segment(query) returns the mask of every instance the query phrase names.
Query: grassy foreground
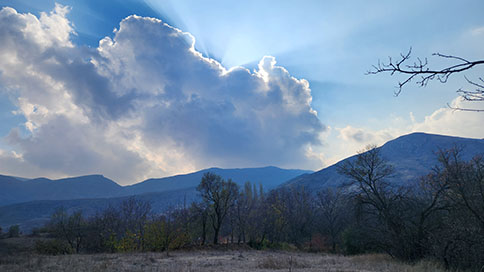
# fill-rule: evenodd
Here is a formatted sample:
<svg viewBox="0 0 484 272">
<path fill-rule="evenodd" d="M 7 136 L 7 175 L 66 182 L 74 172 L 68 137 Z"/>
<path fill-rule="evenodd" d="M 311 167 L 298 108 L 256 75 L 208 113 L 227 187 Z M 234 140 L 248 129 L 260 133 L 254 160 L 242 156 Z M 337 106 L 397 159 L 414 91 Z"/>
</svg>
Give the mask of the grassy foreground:
<svg viewBox="0 0 484 272">
<path fill-rule="evenodd" d="M 390 272 L 411 271 L 445 271 L 435 264 L 430 262 L 422 262 L 412 265 L 399 263 L 384 255 L 375 254 L 346 257 L 346 256 L 293 252 L 261 251 L 245 250 L 214 250 L 182 251 L 170 252 L 168 256 L 164 253 L 147 253 L 76 255 L 47 256 L 31 254 L 0 256 L 0 271 L 130 271 L 175 271 L 179 272 L 198 271 L 297 271 L 319 271 L 338 271 L 342 272 L 359 271 L 386 271 Z"/>
</svg>

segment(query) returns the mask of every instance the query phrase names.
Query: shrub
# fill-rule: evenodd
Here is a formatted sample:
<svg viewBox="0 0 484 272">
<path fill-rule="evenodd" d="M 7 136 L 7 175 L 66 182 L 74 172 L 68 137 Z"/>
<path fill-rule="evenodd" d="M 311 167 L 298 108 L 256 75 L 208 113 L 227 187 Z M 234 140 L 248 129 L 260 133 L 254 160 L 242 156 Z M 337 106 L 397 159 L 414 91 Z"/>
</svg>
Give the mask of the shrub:
<svg viewBox="0 0 484 272">
<path fill-rule="evenodd" d="M 20 236 L 20 229 L 19 225 L 13 225 L 9 227 L 8 234 L 7 234 L 9 238 L 18 237 Z"/>
<path fill-rule="evenodd" d="M 368 250 L 367 249 L 365 241 L 366 239 L 363 233 L 357 229 L 353 227 L 349 227 L 344 230 L 342 234 L 343 246 L 344 253 L 350 255 L 355 255 L 364 253 Z"/>
<path fill-rule="evenodd" d="M 330 246 L 328 245 L 327 238 L 319 234 L 313 234 L 310 241 L 306 242 L 303 247 L 304 251 L 315 252 L 326 252 L 331 250 Z"/>
<path fill-rule="evenodd" d="M 73 249 L 69 246 L 69 244 L 64 241 L 63 241 L 56 239 L 48 239 L 50 240 L 37 241 L 35 245 L 35 249 L 37 253 L 41 254 L 52 255 L 60 255 L 71 254 L 73 253 Z"/>
<path fill-rule="evenodd" d="M 115 246 L 117 252 L 133 252 L 138 251 L 140 250 L 139 245 L 139 241 L 140 237 L 139 234 L 128 232 L 124 233 L 126 234 L 120 240 L 116 241 Z"/>
<path fill-rule="evenodd" d="M 178 249 L 182 248 L 190 244 L 190 238 L 188 234 L 182 231 L 177 231 L 173 240 L 169 243 L 168 248 L 169 249 L 171 250 Z"/>
<path fill-rule="evenodd" d="M 297 251 L 298 249 L 294 244 L 286 242 L 275 242 L 271 243 L 264 243 L 263 248 L 264 249 L 272 249 L 286 251 Z"/>
</svg>

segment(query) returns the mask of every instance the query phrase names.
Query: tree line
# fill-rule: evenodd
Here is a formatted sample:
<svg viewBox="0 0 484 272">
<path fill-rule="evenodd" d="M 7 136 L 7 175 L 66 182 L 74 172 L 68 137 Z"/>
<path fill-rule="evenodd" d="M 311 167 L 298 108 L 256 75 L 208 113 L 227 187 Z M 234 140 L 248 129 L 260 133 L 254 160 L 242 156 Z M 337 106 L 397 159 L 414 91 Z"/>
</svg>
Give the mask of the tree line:
<svg viewBox="0 0 484 272">
<path fill-rule="evenodd" d="M 168 210 L 162 214 L 154 214 L 149 203 L 132 197 L 117 207 L 111 207 L 91 217 L 84 216 L 81 211 L 70 214 L 61 209 L 54 213 L 50 221 L 42 230 L 54 238 L 36 244 L 40 253 L 51 253 L 159 251 L 168 251 L 182 248 L 221 244 L 243 244 L 256 249 L 273 248 L 355 254 L 370 252 L 384 252 L 400 260 L 413 262 L 425 258 L 437 259 L 449 268 L 480 269 L 484 266 L 484 160 L 480 156 L 468 161 L 462 160 L 458 148 L 438 152 L 439 164 L 434 167 L 430 173 L 411 186 L 396 185 L 388 180 L 394 175 L 394 168 L 381 157 L 380 148 L 370 147 L 355 158 L 340 166 L 338 170 L 348 181 L 339 188 L 326 188 L 314 193 L 303 187 L 283 187 L 267 192 L 261 187 L 248 182 L 242 187 L 213 173 L 205 173 L 197 189 L 201 196 L 200 201 Z"/>
</svg>

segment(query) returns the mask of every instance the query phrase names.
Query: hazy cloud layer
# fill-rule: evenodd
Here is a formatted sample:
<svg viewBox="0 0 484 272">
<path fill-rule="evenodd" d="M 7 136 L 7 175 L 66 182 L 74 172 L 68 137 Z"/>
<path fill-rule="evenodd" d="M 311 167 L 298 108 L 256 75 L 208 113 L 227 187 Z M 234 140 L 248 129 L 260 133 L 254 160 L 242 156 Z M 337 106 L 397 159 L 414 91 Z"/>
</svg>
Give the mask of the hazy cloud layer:
<svg viewBox="0 0 484 272">
<path fill-rule="evenodd" d="M 325 161 L 328 164 L 334 163 L 343 158 L 351 155 L 371 144 L 381 145 L 390 140 L 402 135 L 414 132 L 421 132 L 471 138 L 483 138 L 484 132 L 484 114 L 480 113 L 464 111 L 453 110 L 447 107 L 438 109 L 421 121 L 416 121 L 411 113 L 411 122 L 404 124 L 401 119 L 395 121 L 396 125 L 380 130 L 374 130 L 366 128 L 360 128 L 349 126 L 342 128 L 337 128 L 338 137 L 341 141 L 334 146 L 333 154 L 338 154 Z M 484 108 L 483 102 L 474 102 L 464 101 L 461 97 L 457 97 L 449 104 L 453 108 Z"/>
<path fill-rule="evenodd" d="M 319 168 L 322 162 L 307 153 L 312 147 L 320 145 L 320 134 L 326 129 L 311 106 L 311 92 L 307 81 L 294 78 L 271 57 L 264 57 L 255 72 L 240 67 L 228 71 L 215 60 L 205 58 L 194 50 L 194 38 L 189 34 L 167 25 L 156 19 L 131 16 L 123 20 L 113 36 L 104 38 L 96 49 L 74 46 L 69 38 L 76 33 L 65 16 L 70 9 L 57 5 L 51 13 L 42 13 L 39 18 L 31 14 L 20 14 L 10 7 L 0 10 L 0 83 L 13 99 L 18 109 L 15 113 L 26 117 L 25 128 L 14 128 L 5 140 L 14 151 L 0 151 L 0 172 L 24 176 L 42 175 L 57 176 L 101 173 L 118 181 L 126 183 L 138 181 L 146 177 L 167 175 L 211 166 L 236 167 L 275 165 L 286 167 Z"/>
<path fill-rule="evenodd" d="M 355 128 L 350 126 L 344 127 L 346 128 L 339 129 L 340 136 L 344 141 L 351 142 L 355 142 L 361 144 L 371 144 L 371 143 L 375 144 L 388 141 L 394 137 L 391 134 L 385 131 L 377 132 L 361 129 L 363 128 Z"/>
<path fill-rule="evenodd" d="M 430 115 L 425 117 L 425 119 L 421 122 L 414 122 L 411 127 L 412 131 L 420 131 L 448 135 L 475 138 L 484 138 L 484 114 L 482 113 L 463 111 L 453 110 L 449 108 L 442 108 L 437 110 Z M 460 97 L 458 97 L 450 103 L 451 108 L 484 109 L 484 102 L 473 102 L 465 101 Z"/>
</svg>

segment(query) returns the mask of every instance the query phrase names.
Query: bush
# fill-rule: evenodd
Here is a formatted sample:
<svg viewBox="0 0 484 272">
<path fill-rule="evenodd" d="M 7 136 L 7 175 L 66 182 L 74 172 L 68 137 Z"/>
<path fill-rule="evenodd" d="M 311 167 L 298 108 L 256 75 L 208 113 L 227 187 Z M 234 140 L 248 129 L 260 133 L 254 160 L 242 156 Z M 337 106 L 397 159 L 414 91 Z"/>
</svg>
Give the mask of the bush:
<svg viewBox="0 0 484 272">
<path fill-rule="evenodd" d="M 313 234 L 310 241 L 306 242 L 303 246 L 304 251 L 315 252 L 329 252 L 331 249 L 327 241 L 327 238 L 319 234 Z"/>
<path fill-rule="evenodd" d="M 177 231 L 173 240 L 169 243 L 168 248 L 168 249 L 173 250 L 182 248 L 188 246 L 190 243 L 190 238 L 188 234 L 182 231 Z"/>
<path fill-rule="evenodd" d="M 18 237 L 20 236 L 20 230 L 19 225 L 13 225 L 9 227 L 8 234 L 7 234 L 9 238 Z"/>
<path fill-rule="evenodd" d="M 64 241 L 63 241 L 56 239 L 49 239 L 51 240 L 38 241 L 36 242 L 35 247 L 36 252 L 40 254 L 51 255 L 60 255 L 71 254 L 73 253 L 73 249 L 69 246 L 69 244 Z"/>
<path fill-rule="evenodd" d="M 264 245 L 263 249 L 270 249 L 286 251 L 297 251 L 298 249 L 294 244 L 286 242 L 272 242 L 274 243 L 267 242 L 269 243 L 264 243 Z"/>
<path fill-rule="evenodd" d="M 128 232 L 124 233 L 126 234 L 121 239 L 115 242 L 115 248 L 117 252 L 135 252 L 140 250 L 139 244 L 140 240 L 140 235 L 135 233 Z"/>
<path fill-rule="evenodd" d="M 349 227 L 344 230 L 342 234 L 343 248 L 344 253 L 348 255 L 353 255 L 362 254 L 366 252 L 367 252 L 368 248 L 367 238 L 363 232 L 359 230 L 354 227 Z"/>
<path fill-rule="evenodd" d="M 261 241 L 259 240 L 251 240 L 248 242 L 248 246 L 252 248 L 257 250 L 261 250 L 268 249 L 270 246 L 270 242 L 266 239 L 265 239 Z"/>
</svg>

